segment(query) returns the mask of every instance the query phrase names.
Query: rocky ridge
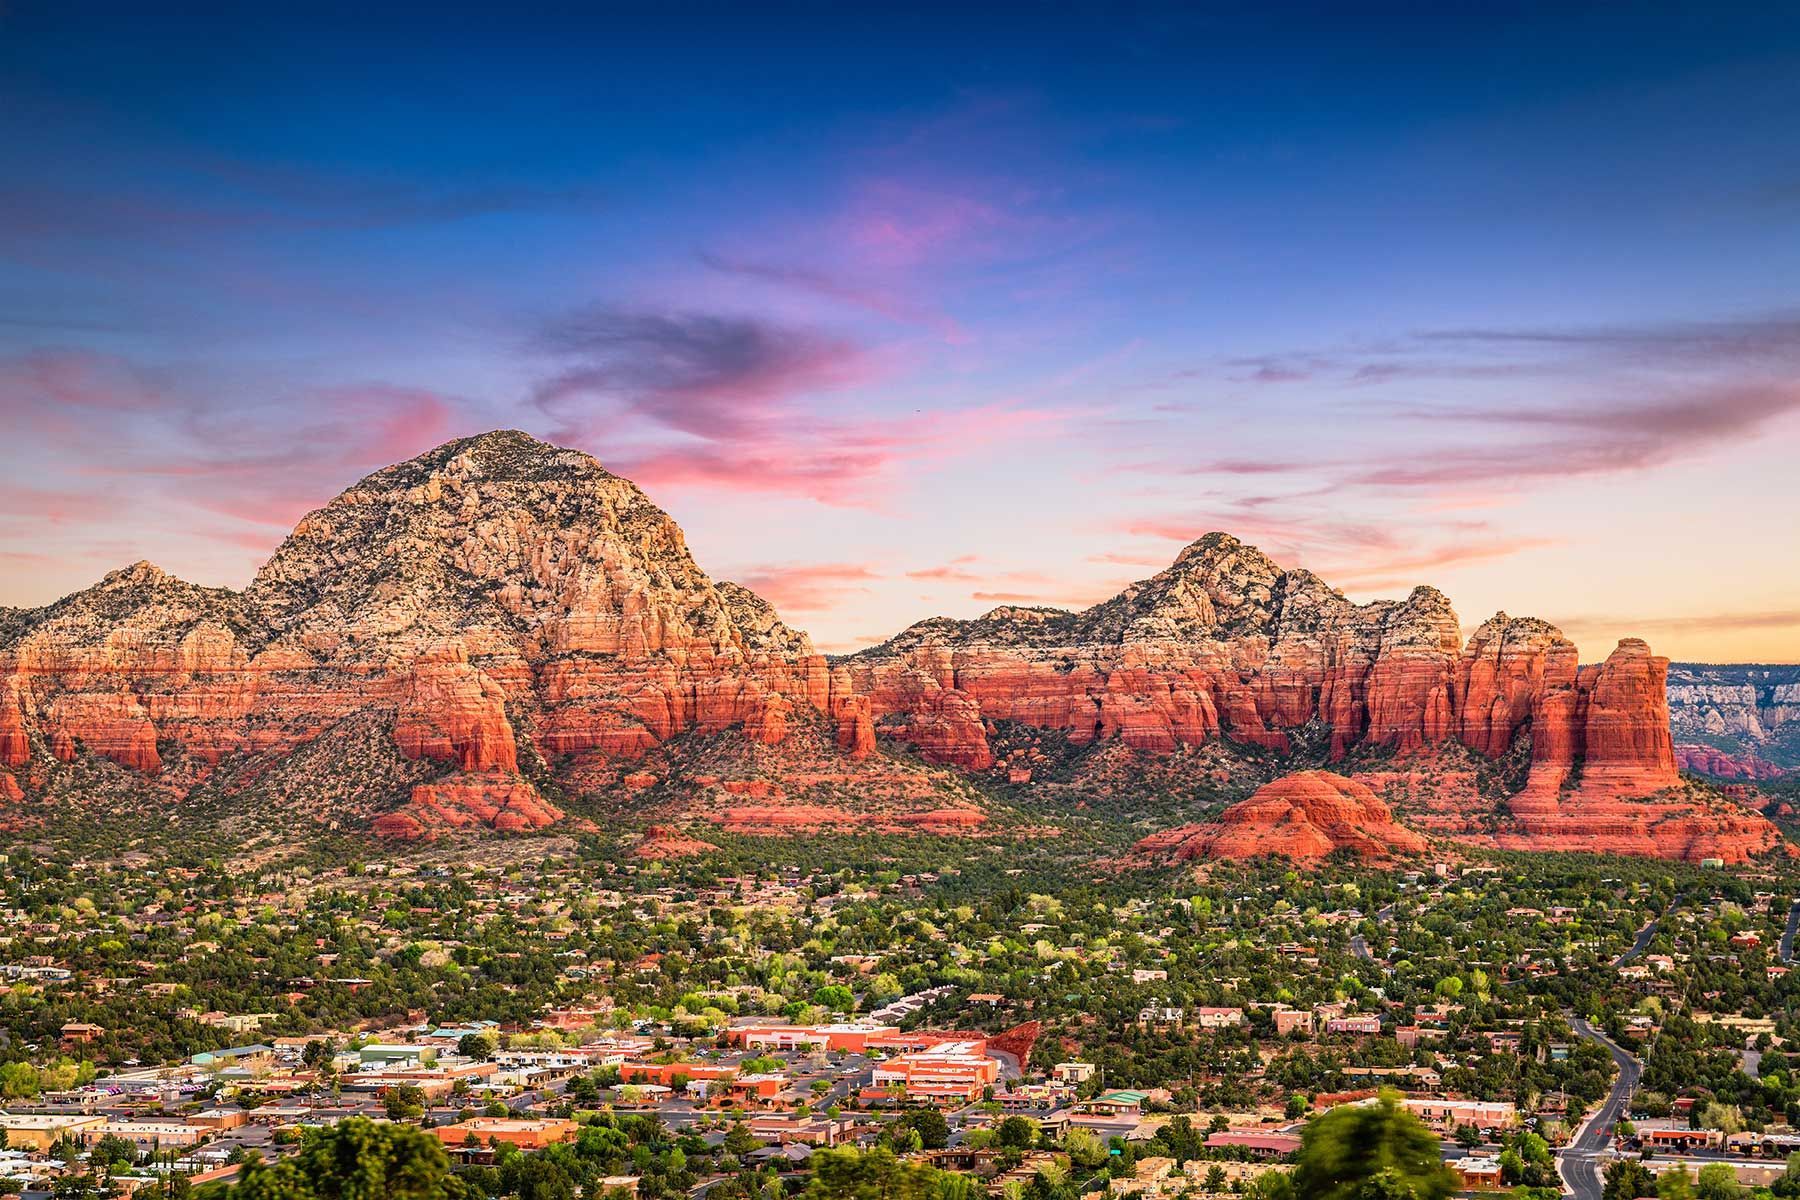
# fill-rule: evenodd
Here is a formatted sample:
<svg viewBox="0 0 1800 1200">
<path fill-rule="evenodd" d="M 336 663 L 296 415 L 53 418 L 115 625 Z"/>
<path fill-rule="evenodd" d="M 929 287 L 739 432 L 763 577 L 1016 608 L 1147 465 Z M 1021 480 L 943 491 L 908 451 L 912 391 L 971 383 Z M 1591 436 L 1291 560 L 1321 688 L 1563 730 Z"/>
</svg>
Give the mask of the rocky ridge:
<svg viewBox="0 0 1800 1200">
<path fill-rule="evenodd" d="M 141 562 L 44 609 L 0 611 L 0 798 L 54 793 L 74 763 L 99 764 L 168 802 L 261 794 L 407 838 L 481 827 L 517 832 L 570 821 L 571 804 L 595 800 L 653 817 L 684 816 L 674 780 L 724 798 L 711 808 L 726 825 L 806 826 L 868 815 L 794 794 L 772 805 L 694 782 L 662 760 L 687 740 L 732 737 L 817 794 L 841 796 L 883 779 L 881 826 L 967 832 L 985 824 L 979 801 L 909 761 L 1030 780 L 1030 771 L 998 760 L 994 732 L 1001 724 L 1050 733 L 1076 748 L 1113 743 L 1152 757 L 1219 740 L 1279 758 L 1318 749 L 1326 760 L 1427 756 L 1447 744 L 1495 759 L 1529 743 L 1530 775 L 1510 815 L 1553 841 L 1560 821 L 1592 804 L 1665 794 L 1679 782 L 1662 686 L 1667 662 L 1628 640 L 1601 664 L 1579 666 L 1575 646 L 1545 622 L 1496 615 L 1463 644 L 1456 616 L 1440 592 L 1419 587 L 1405 600 L 1356 605 L 1306 570 L 1288 569 L 1224 533 L 1201 537 L 1166 570 L 1081 613 L 1006 606 L 973 621 L 928 620 L 860 654 L 830 661 L 748 589 L 709 578 L 694 561 L 676 524 L 638 489 L 587 456 L 510 431 L 459 440 L 368 476 L 304 519 L 244 591 L 199 588 Z M 1773 831 L 1718 828 L 1735 855 L 1773 845 Z M 1691 847 L 1709 848 L 1709 817 L 1682 810 L 1697 823 Z M 1620 843 L 1640 844 L 1641 825 L 1628 822 Z"/>
<path fill-rule="evenodd" d="M 1669 697 L 1672 727 L 1684 768 L 1727 779 L 1771 780 L 1800 769 L 1800 666 L 1681 664 L 1670 668 Z"/>
</svg>

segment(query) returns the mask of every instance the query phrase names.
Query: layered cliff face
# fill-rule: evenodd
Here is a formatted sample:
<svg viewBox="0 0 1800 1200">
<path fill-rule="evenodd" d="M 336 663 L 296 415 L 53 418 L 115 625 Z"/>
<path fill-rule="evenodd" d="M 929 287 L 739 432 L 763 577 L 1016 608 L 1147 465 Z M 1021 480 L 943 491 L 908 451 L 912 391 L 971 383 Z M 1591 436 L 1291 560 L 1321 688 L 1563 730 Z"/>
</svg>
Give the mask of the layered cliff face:
<svg viewBox="0 0 1800 1200">
<path fill-rule="evenodd" d="M 378 714 L 398 754 L 433 765 L 434 782 L 412 793 L 384 832 L 411 833 L 442 826 L 538 827 L 562 817 L 520 772 L 553 776 L 555 763 L 589 754 L 631 756 L 685 731 L 737 728 L 764 742 L 782 741 L 790 713 L 829 705 L 826 663 L 755 596 L 731 585 L 717 586 L 694 564 L 677 525 L 638 490 L 588 457 L 511 432 L 458 441 L 368 477 L 305 518 L 243 593 L 197 588 L 141 563 L 47 609 L 9 613 L 0 631 L 0 763 L 27 776 L 34 760 L 100 756 L 148 777 L 162 775 L 169 755 L 181 765 L 162 782 L 173 797 L 191 789 L 221 761 L 280 757 L 366 712 Z"/>
<path fill-rule="evenodd" d="M 1221 736 L 1280 752 L 1290 749 L 1291 732 L 1316 720 L 1328 724 L 1332 757 L 1364 743 L 1407 752 L 1435 744 L 1455 732 L 1453 692 L 1460 635 L 1456 618 L 1442 594 L 1420 587 L 1405 601 L 1356 606 L 1306 570 L 1284 571 L 1259 551 L 1223 534 L 1212 534 L 1188 547 L 1168 570 L 1083 613 L 1002 607 L 975 621 L 929 620 L 843 662 L 834 674 L 834 687 L 866 697 L 875 725 L 916 746 L 926 757 L 981 769 L 993 762 L 983 723 L 1002 719 L 1058 731 L 1079 745 L 1112 737 L 1156 754 Z"/>
<path fill-rule="evenodd" d="M 1677 663 L 1671 670 L 1668 690 L 1673 732 L 1685 767 L 1724 778 L 1773 779 L 1800 769 L 1800 666 L 1719 666 Z"/>
<path fill-rule="evenodd" d="M 167 801 L 267 794 L 287 808 L 407 837 L 481 827 L 520 831 L 568 823 L 571 801 L 598 798 L 635 811 L 785 827 L 805 805 L 855 826 L 857 803 L 883 807 L 872 827 L 979 830 L 986 822 L 972 789 L 891 753 L 899 745 L 931 764 L 983 772 L 995 768 L 997 730 L 1037 729 L 1080 749 L 1102 743 L 1152 756 L 1220 740 L 1264 756 L 1419 757 L 1456 743 L 1491 759 L 1530 742 L 1531 777 L 1514 815 L 1547 825 L 1572 804 L 1653 795 L 1678 783 L 1662 689 L 1666 663 L 1630 641 L 1599 666 L 1579 667 L 1574 646 L 1547 623 L 1496 616 L 1463 645 L 1457 619 L 1442 594 L 1420 587 L 1405 600 L 1355 605 L 1308 571 L 1287 569 L 1223 533 L 1196 541 L 1165 571 L 1084 612 L 1004 607 L 973 621 L 929 620 L 866 652 L 830 663 L 748 589 L 710 579 L 691 558 L 678 526 L 635 487 L 584 455 L 503 431 L 455 442 L 369 476 L 305 518 L 243 592 L 194 587 L 141 563 L 42 610 L 0 610 L 0 800 L 48 793 L 93 763 Z M 729 760 L 748 773 L 734 781 L 684 761 L 678 746 L 719 736 L 768 751 Z M 777 778 L 787 807 L 751 806 L 727 787 L 756 779 Z M 1027 783 L 1030 769 L 1013 765 L 1000 777 Z"/>
<path fill-rule="evenodd" d="M 1367 785 L 1327 771 L 1304 771 L 1281 777 L 1261 787 L 1249 798 L 1229 807 L 1214 821 L 1172 829 L 1139 841 L 1133 853 L 1153 861 L 1172 862 L 1219 859 L 1244 859 L 1281 855 L 1299 862 L 1316 862 L 1342 849 L 1365 861 L 1384 861 L 1426 851 L 1426 839 L 1397 822 L 1392 812 Z"/>
<path fill-rule="evenodd" d="M 1638 640 L 1625 641 L 1603 665 L 1581 668 L 1575 645 L 1544 621 L 1495 616 L 1462 645 L 1457 618 L 1442 594 L 1421 586 L 1404 601 L 1356 605 L 1306 570 L 1283 570 L 1260 552 L 1224 534 L 1211 534 L 1187 548 L 1170 569 L 1081 614 L 1039 609 L 998 609 L 975 621 L 930 620 L 847 660 L 834 671 L 834 685 L 866 698 L 874 725 L 914 744 L 924 756 L 980 769 L 993 763 L 986 724 L 1001 719 L 1058 731 L 1078 744 L 1114 737 L 1140 749 L 1159 753 L 1219 736 L 1282 752 L 1309 726 L 1326 730 L 1328 759 L 1341 762 L 1356 747 L 1407 754 L 1455 741 L 1488 758 L 1506 754 L 1525 731 L 1532 735 L 1532 787 L 1556 792 L 1581 765 L 1581 787 L 1596 793 L 1647 795 L 1679 782 L 1661 687 L 1667 665 Z"/>
</svg>

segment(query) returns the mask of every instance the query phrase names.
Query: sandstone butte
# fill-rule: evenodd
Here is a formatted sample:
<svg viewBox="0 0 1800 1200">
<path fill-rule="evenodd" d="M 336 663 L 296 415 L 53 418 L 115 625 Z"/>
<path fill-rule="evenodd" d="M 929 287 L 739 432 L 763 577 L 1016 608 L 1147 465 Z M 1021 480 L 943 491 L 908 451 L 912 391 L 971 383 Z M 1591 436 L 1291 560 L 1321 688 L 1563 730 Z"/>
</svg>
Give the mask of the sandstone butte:
<svg viewBox="0 0 1800 1200">
<path fill-rule="evenodd" d="M 928 619 L 855 656 L 828 660 L 749 589 L 709 578 L 692 559 L 679 528 L 636 487 L 585 455 L 506 430 L 456 441 L 370 475 L 304 518 L 243 591 L 197 587 L 141 562 L 40 610 L 0 610 L 0 797 L 35 796 L 69 783 L 74 767 L 112 764 L 170 801 L 274 788 L 289 805 L 330 806 L 359 780 L 328 764 L 389 753 L 413 774 L 372 803 L 382 831 L 407 836 L 460 827 L 541 828 L 564 819 L 529 780 L 550 778 L 577 792 L 596 777 L 627 798 L 646 776 L 629 765 L 673 738 L 730 731 L 769 747 L 823 726 L 843 772 L 870 761 L 888 739 L 932 763 L 996 770 L 990 732 L 1000 720 L 1056 732 L 1078 746 L 1111 740 L 1153 756 L 1219 739 L 1284 753 L 1301 727 L 1326 729 L 1332 761 L 1359 747 L 1418 758 L 1452 744 L 1491 758 L 1530 736 L 1530 786 L 1513 802 L 1516 833 L 1547 845 L 1742 858 L 1779 840 L 1761 817 L 1681 801 L 1663 684 L 1668 663 L 1631 639 L 1599 664 L 1580 666 L 1575 646 L 1544 621 L 1494 616 L 1465 643 L 1446 597 L 1424 586 L 1404 600 L 1356 605 L 1305 569 L 1287 569 L 1224 533 L 1188 545 L 1168 569 L 1081 613 L 1005 606 L 972 621 Z M 930 815 L 944 803 L 921 798 L 921 828 L 974 826 L 974 815 Z M 1665 851 L 1650 831 L 1676 815 L 1687 824 L 1679 850 Z"/>
<path fill-rule="evenodd" d="M 1302 863 L 1316 862 L 1342 849 L 1366 861 L 1384 861 L 1425 852 L 1428 843 L 1422 836 L 1398 823 L 1389 807 L 1364 783 L 1325 771 L 1301 771 L 1270 781 L 1247 799 L 1230 806 L 1214 821 L 1171 829 L 1145 838 L 1133 850 L 1137 855 L 1155 860 L 1181 862 L 1222 858 L 1245 859 L 1278 854 Z"/>
</svg>

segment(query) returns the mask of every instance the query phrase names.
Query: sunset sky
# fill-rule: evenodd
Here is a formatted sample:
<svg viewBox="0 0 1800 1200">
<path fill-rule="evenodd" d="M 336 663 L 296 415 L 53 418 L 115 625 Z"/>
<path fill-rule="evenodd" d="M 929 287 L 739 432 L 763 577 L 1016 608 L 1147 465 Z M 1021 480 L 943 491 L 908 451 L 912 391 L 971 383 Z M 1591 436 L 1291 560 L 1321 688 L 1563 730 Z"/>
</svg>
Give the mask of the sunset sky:
<svg viewBox="0 0 1800 1200">
<path fill-rule="evenodd" d="M 49 3 L 0 1 L 0 605 L 41 605 L 140 557 L 197 582 L 241 587 L 297 519 L 370 470 L 460 435 L 509 426 L 591 452 L 674 514 L 707 571 L 754 587 L 829 650 L 853 649 L 930 614 L 973 616 L 1003 601 L 1085 606 L 1166 565 L 1187 541 L 1223 528 L 1368 600 L 1435 583 L 1471 628 L 1499 608 L 1556 621 L 1594 658 L 1631 633 L 1678 659 L 1800 662 L 1800 5 L 1777 4 L 1175 8 L 1103 4 L 859 14 L 857 5 L 523 9 Z"/>
</svg>

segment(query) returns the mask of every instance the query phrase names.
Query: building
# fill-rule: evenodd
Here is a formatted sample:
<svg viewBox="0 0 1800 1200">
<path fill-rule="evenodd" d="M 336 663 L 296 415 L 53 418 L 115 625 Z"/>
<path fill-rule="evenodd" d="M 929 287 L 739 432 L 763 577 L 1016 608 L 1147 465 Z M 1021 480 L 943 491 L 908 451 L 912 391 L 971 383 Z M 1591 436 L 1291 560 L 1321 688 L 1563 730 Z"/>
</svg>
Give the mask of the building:
<svg viewBox="0 0 1800 1200">
<path fill-rule="evenodd" d="M 1309 1011 L 1285 1008 L 1277 1008 L 1271 1014 L 1274 1029 L 1277 1036 L 1286 1036 L 1297 1030 L 1309 1034 L 1314 1030 L 1314 1015 Z"/>
<path fill-rule="evenodd" d="M 1643 1145 L 1659 1149 L 1684 1151 L 1716 1148 L 1722 1144 L 1724 1137 L 1723 1133 L 1716 1130 L 1665 1127 L 1639 1130 L 1639 1137 Z"/>
<path fill-rule="evenodd" d="M 1497 1158 L 1471 1155 L 1449 1163 L 1451 1169 L 1456 1172 L 1464 1190 L 1489 1190 L 1501 1187 L 1501 1168 Z"/>
<path fill-rule="evenodd" d="M 835 1147 L 845 1140 L 851 1128 L 851 1122 L 839 1119 L 817 1118 L 810 1119 L 784 1116 L 752 1117 L 748 1123 L 749 1131 L 758 1138 L 784 1146 L 797 1145 L 816 1147 Z"/>
<path fill-rule="evenodd" d="M 1434 1129 L 1445 1130 L 1468 1124 L 1482 1130 L 1509 1128 L 1518 1123 L 1517 1107 L 1511 1102 L 1486 1102 L 1462 1099 L 1432 1098 L 1408 1098 L 1403 1101 L 1406 1108 Z"/>
<path fill-rule="evenodd" d="M 985 1089 L 999 1080 L 999 1063 L 980 1052 L 980 1042 L 946 1042 L 929 1050 L 902 1054 L 878 1066 L 873 1072 L 872 1083 L 878 1087 L 900 1087 L 909 1099 L 933 1101 L 959 1100 L 970 1103 L 981 1097 Z"/>
<path fill-rule="evenodd" d="M 471 1144 L 486 1145 L 490 1142 L 513 1145 L 522 1150 L 538 1150 L 553 1145 L 574 1140 L 580 1128 L 575 1121 L 557 1118 L 525 1119 L 475 1117 L 452 1125 L 441 1126 L 432 1130 L 447 1147 L 459 1147 Z"/>
<path fill-rule="evenodd" d="M 1052 1076 L 1060 1081 L 1076 1084 L 1084 1083 L 1095 1075 L 1097 1069 L 1094 1063 L 1071 1061 L 1055 1064 L 1052 1070 Z"/>
<path fill-rule="evenodd" d="M 1203 1029 L 1216 1029 L 1243 1026 L 1244 1016 L 1242 1009 L 1234 1007 L 1196 1007 L 1192 1014 L 1194 1023 Z"/>
<path fill-rule="evenodd" d="M 0 1114 L 0 1128 L 7 1132 L 8 1148 L 43 1153 L 66 1135 L 78 1141 L 85 1130 L 106 1124 L 106 1117 L 91 1115 L 54 1114 Z"/>
<path fill-rule="evenodd" d="M 190 1060 L 193 1065 L 216 1070 L 231 1068 L 258 1070 L 271 1064 L 274 1057 L 273 1047 L 263 1044 L 244 1045 L 195 1054 Z"/>
<path fill-rule="evenodd" d="M 1133 1090 L 1114 1090 L 1079 1104 L 1076 1109 L 1084 1113 L 1111 1116 L 1137 1116 L 1141 1114 L 1144 1102 L 1149 1098 L 1146 1093 Z"/>
<path fill-rule="evenodd" d="M 435 1062 L 438 1055 L 438 1048 L 432 1045 L 371 1043 L 358 1050 L 359 1063 L 366 1065 L 395 1066 L 413 1064 L 423 1065 Z"/>
<path fill-rule="evenodd" d="M 847 1022 L 820 1026 L 764 1025 L 742 1026 L 728 1030 L 727 1037 L 731 1042 L 752 1049 L 784 1050 L 819 1049 L 861 1053 L 870 1049 L 870 1038 L 899 1034 L 897 1027 L 865 1022 Z"/>
<path fill-rule="evenodd" d="M 1208 1149 L 1222 1149 L 1235 1148 L 1247 1151 L 1251 1157 L 1262 1159 L 1283 1158 L 1298 1151 L 1302 1140 L 1298 1135 L 1241 1130 L 1224 1130 L 1209 1134 L 1205 1143 Z"/>
<path fill-rule="evenodd" d="M 92 1043 L 105 1035 L 105 1028 L 96 1024 L 72 1021 L 62 1025 L 60 1031 L 62 1047 L 66 1050 L 73 1050 Z"/>
<path fill-rule="evenodd" d="M 78 1139 L 85 1145 L 90 1145 L 105 1137 L 115 1137 L 130 1141 L 142 1152 L 158 1149 L 190 1148 L 210 1138 L 216 1130 L 206 1126 L 180 1121 L 142 1121 L 108 1120 L 102 1125 L 82 1131 Z"/>
</svg>

